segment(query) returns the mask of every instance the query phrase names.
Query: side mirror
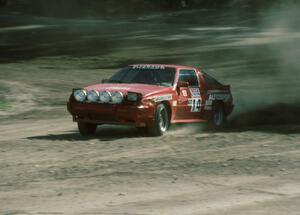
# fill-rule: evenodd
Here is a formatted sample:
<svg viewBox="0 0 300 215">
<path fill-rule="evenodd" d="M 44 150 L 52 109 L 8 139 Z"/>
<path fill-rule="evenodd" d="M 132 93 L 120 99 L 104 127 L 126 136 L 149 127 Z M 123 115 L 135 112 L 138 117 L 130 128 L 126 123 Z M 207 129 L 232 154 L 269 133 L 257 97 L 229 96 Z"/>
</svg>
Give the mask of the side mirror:
<svg viewBox="0 0 300 215">
<path fill-rule="evenodd" d="M 103 83 L 108 83 L 108 79 L 104 79 L 100 82 Z"/>
<path fill-rule="evenodd" d="M 177 86 L 178 89 L 182 88 L 186 88 L 189 87 L 189 83 L 184 81 L 178 81 Z"/>
</svg>

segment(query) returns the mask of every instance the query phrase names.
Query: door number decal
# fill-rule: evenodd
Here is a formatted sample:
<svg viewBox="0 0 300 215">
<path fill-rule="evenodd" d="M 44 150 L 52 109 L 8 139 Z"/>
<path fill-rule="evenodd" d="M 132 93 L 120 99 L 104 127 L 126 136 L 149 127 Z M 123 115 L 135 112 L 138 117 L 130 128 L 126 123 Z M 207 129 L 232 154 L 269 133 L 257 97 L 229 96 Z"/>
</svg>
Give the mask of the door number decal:
<svg viewBox="0 0 300 215">
<path fill-rule="evenodd" d="M 201 98 L 192 98 L 194 99 L 189 99 L 188 102 L 188 106 L 191 106 L 191 112 L 200 112 L 201 110 Z"/>
</svg>

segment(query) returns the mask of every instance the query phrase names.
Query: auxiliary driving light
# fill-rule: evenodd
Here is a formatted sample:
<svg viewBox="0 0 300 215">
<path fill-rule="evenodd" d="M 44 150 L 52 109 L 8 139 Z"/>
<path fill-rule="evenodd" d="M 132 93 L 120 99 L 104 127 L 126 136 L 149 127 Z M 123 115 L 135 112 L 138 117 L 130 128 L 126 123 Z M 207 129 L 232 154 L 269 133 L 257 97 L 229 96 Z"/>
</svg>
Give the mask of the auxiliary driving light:
<svg viewBox="0 0 300 215">
<path fill-rule="evenodd" d="M 80 102 L 84 102 L 86 100 L 87 96 L 87 91 L 83 89 L 78 89 L 74 91 L 73 94 L 76 101 Z"/>
<path fill-rule="evenodd" d="M 110 92 L 108 91 L 103 91 L 99 93 L 99 98 L 101 103 L 107 103 L 111 102 L 112 97 Z"/>
<path fill-rule="evenodd" d="M 87 95 L 87 100 L 90 102 L 97 102 L 99 99 L 99 92 L 95 90 L 91 90 L 93 91 L 89 91 Z"/>
<path fill-rule="evenodd" d="M 118 91 L 119 92 L 116 92 L 112 93 L 111 99 L 112 97 L 112 103 L 115 104 L 119 104 L 123 102 L 124 97 L 122 93 Z"/>
</svg>

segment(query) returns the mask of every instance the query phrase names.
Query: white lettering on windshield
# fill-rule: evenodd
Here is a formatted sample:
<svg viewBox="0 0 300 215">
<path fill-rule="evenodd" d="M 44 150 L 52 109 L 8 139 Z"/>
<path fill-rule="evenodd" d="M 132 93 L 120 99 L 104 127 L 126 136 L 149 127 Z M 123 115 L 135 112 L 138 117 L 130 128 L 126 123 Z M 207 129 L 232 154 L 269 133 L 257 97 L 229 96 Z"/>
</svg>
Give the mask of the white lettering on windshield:
<svg viewBox="0 0 300 215">
<path fill-rule="evenodd" d="M 166 68 L 162 65 L 135 65 L 131 67 L 134 69 L 152 69 L 156 70 L 158 69 L 163 70 Z"/>
</svg>

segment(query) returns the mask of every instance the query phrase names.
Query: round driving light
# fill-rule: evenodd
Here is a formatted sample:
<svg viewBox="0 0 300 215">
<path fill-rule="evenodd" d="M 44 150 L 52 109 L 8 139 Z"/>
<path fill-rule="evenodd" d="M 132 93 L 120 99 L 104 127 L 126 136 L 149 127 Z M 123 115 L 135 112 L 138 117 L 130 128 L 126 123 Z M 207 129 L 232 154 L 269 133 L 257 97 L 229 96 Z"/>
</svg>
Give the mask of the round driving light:
<svg viewBox="0 0 300 215">
<path fill-rule="evenodd" d="M 73 94 L 76 101 L 80 102 L 84 102 L 85 101 L 87 97 L 87 93 L 86 90 L 82 89 L 77 89 L 79 90 L 75 90 Z"/>
<path fill-rule="evenodd" d="M 103 91 L 99 93 L 99 96 L 100 102 L 105 103 L 109 103 L 111 100 L 111 93 L 107 91 Z"/>
<path fill-rule="evenodd" d="M 99 99 L 99 93 L 97 91 L 93 90 L 91 91 L 89 91 L 87 95 L 87 98 L 89 102 L 97 102 Z"/>
<path fill-rule="evenodd" d="M 112 100 L 112 103 L 117 104 L 119 104 L 123 102 L 123 98 L 124 98 L 123 94 L 120 92 L 115 92 L 113 93 L 112 94 L 112 98 L 111 96 Z"/>
</svg>

